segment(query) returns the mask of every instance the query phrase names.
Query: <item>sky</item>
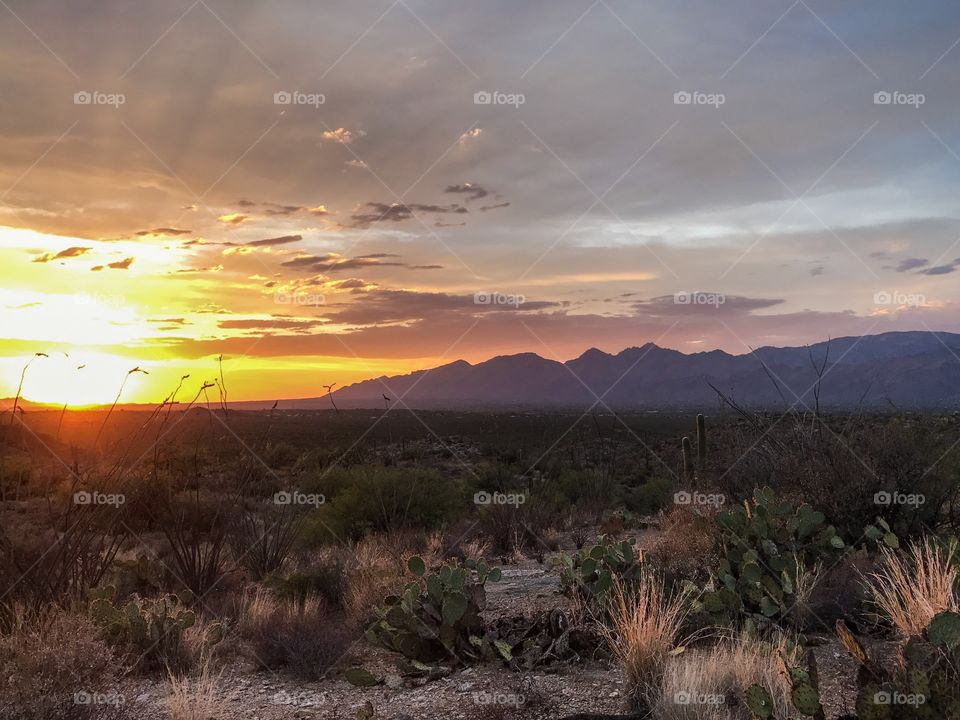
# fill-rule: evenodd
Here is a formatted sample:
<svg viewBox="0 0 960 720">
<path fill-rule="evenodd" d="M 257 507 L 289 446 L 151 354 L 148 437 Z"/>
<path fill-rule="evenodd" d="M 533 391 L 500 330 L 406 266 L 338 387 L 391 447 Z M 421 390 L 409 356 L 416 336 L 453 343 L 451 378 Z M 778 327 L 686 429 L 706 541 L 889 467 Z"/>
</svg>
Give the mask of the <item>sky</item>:
<svg viewBox="0 0 960 720">
<path fill-rule="evenodd" d="M 911 5 L 898 0 L 524 0 L 353 0 L 339 1 L 167 0 L 163 2 L 3 0 L 0 17 L 0 398 L 15 394 L 25 364 L 23 396 L 36 402 L 110 403 L 131 368 L 124 401 L 158 402 L 188 374 L 187 390 L 219 375 L 220 356 L 230 400 L 308 397 L 366 378 L 522 351 L 566 361 L 593 346 L 609 352 L 650 342 L 688 352 L 813 343 L 834 337 L 900 330 L 960 330 L 960 124 L 960 4 L 937 0 Z"/>
</svg>

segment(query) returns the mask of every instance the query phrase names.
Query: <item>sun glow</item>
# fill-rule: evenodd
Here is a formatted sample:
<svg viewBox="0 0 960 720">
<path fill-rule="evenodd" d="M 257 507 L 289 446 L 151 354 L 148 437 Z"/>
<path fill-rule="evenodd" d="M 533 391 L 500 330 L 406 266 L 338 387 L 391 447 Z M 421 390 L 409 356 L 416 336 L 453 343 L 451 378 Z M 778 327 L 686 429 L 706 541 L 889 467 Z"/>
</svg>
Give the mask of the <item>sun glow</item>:
<svg viewBox="0 0 960 720">
<path fill-rule="evenodd" d="M 132 366 L 129 359 L 100 353 L 67 354 L 53 353 L 46 357 L 35 357 L 25 372 L 22 393 L 23 399 L 40 403 L 65 404 L 72 407 L 112 403 Z M 5 359 L 2 366 L 5 386 L 17 388 L 24 363 L 15 364 L 15 359 Z M 137 396 L 146 379 L 142 373 L 132 373 L 126 381 L 121 401 Z"/>
</svg>

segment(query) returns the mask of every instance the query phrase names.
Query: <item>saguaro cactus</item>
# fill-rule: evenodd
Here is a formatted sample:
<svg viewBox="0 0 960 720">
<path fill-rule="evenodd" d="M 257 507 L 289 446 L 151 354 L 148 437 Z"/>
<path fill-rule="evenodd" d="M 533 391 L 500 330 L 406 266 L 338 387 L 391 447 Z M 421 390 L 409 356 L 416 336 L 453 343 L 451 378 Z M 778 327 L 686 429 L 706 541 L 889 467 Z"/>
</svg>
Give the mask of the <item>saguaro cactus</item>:
<svg viewBox="0 0 960 720">
<path fill-rule="evenodd" d="M 705 466 L 707 451 L 706 429 L 705 424 L 705 418 L 703 414 L 697 414 L 697 447 L 698 463 L 701 471 Z"/>
<path fill-rule="evenodd" d="M 690 438 L 685 436 L 682 440 L 683 468 L 684 475 L 688 478 L 692 475 L 693 469 L 693 465 L 692 450 Z"/>
</svg>

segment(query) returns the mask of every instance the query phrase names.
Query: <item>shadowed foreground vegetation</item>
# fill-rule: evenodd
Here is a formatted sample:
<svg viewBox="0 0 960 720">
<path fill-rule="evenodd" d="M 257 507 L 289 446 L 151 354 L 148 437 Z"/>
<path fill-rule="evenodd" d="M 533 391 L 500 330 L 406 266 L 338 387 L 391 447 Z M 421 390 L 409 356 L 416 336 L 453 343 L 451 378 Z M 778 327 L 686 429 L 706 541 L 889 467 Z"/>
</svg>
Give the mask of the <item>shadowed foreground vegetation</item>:
<svg viewBox="0 0 960 720">
<path fill-rule="evenodd" d="M 237 677 L 286 678 L 310 688 L 353 688 L 358 702 L 321 707 L 319 717 L 373 717 L 400 717 L 377 707 L 377 689 L 427 687 L 472 668 L 498 668 L 509 681 L 486 699 L 464 690 L 464 702 L 474 717 L 554 717 L 611 710 L 584 689 L 576 703 L 538 695 L 530 674 L 565 671 L 607 673 L 623 680 L 617 711 L 665 718 L 958 717 L 960 466 L 960 420 L 956 415 L 758 414 L 728 404 L 711 415 L 417 412 L 406 411 L 244 412 L 204 406 L 162 406 L 151 412 L 113 411 L 7 413 L 0 432 L 0 718 L 228 717 L 237 711 L 223 700 L 223 688 Z M 555 593 L 512 600 L 508 612 L 494 602 L 501 586 L 523 576 L 530 567 L 554 582 Z M 835 647 L 855 669 L 843 685 L 816 663 L 820 647 Z M 161 704 L 138 707 L 135 692 L 151 679 L 165 687 Z"/>
</svg>

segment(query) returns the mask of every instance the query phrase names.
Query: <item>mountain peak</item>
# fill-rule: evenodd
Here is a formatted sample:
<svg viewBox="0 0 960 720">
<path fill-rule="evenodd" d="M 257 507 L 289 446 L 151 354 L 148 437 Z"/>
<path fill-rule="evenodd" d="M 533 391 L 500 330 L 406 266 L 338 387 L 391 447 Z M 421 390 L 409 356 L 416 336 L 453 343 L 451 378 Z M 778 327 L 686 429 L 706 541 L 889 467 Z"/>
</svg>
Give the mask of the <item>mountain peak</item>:
<svg viewBox="0 0 960 720">
<path fill-rule="evenodd" d="M 890 401 L 898 407 L 950 407 L 960 403 L 960 345 L 960 335 L 947 333 L 901 333 L 832 340 L 836 350 L 829 355 L 830 366 L 819 384 L 810 357 L 812 350 L 819 357 L 826 342 L 806 347 L 765 348 L 735 356 L 718 349 L 687 354 L 649 342 L 612 355 L 593 346 L 565 364 L 530 352 L 498 356 L 473 365 L 460 359 L 435 369 L 346 386 L 334 394 L 339 405 L 350 407 L 380 407 L 385 386 L 412 407 L 590 407 L 600 396 L 607 407 L 625 409 L 683 408 L 698 410 L 715 405 L 717 398 L 710 384 L 723 388 L 725 393 L 742 406 L 764 408 L 782 406 L 781 390 L 801 407 L 816 402 L 810 392 L 819 386 L 822 407 L 889 407 Z M 780 390 L 769 381 L 767 371 L 776 374 Z"/>
</svg>

